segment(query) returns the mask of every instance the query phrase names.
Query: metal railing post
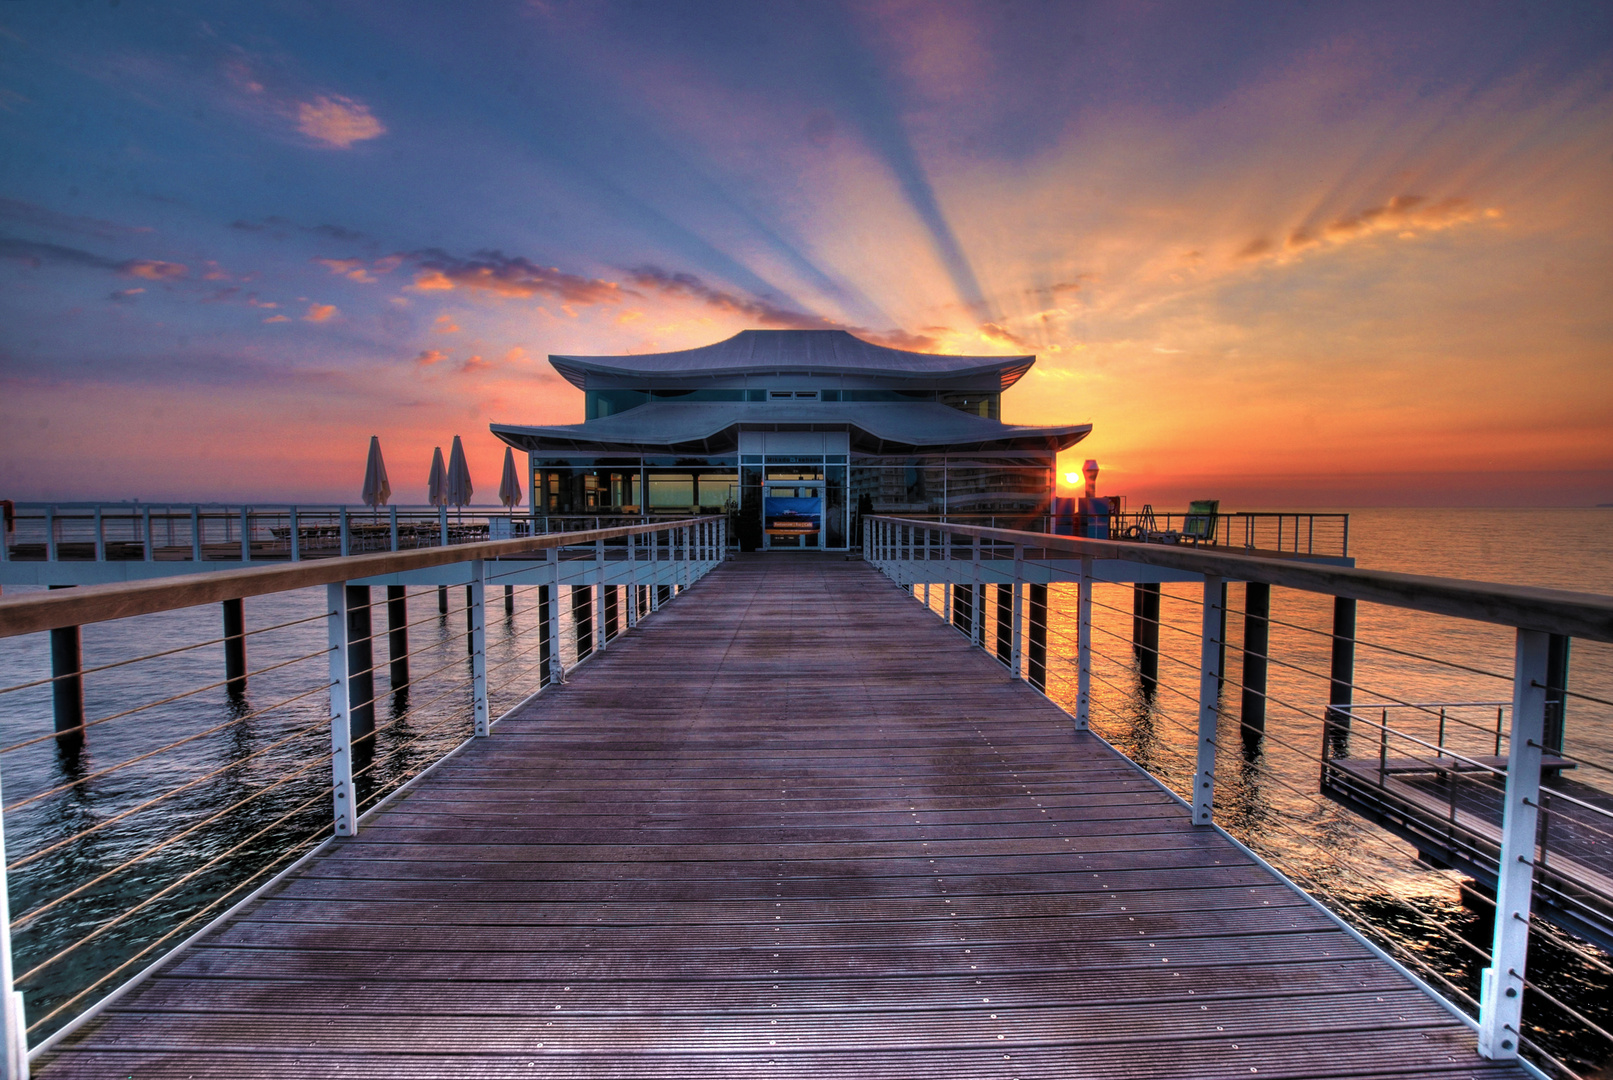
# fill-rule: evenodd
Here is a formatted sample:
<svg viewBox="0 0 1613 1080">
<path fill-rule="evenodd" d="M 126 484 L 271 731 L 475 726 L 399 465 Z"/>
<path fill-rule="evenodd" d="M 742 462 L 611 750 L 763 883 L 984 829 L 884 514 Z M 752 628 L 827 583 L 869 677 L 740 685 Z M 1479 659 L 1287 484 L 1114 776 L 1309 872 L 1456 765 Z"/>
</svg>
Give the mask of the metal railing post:
<svg viewBox="0 0 1613 1080">
<path fill-rule="evenodd" d="M 1086 730 L 1090 727 L 1092 624 L 1092 558 L 1082 556 L 1078 598 L 1077 641 L 1077 697 L 1075 719 L 1076 730 Z"/>
<path fill-rule="evenodd" d="M 344 504 L 339 511 L 339 548 L 341 556 L 346 557 L 351 554 L 351 546 L 348 509 Z"/>
<path fill-rule="evenodd" d="M 1481 972 L 1478 1050 L 1491 1059 L 1517 1058 L 1529 937 L 1548 673 L 1549 633 L 1517 630 L 1513 701 L 1499 861 L 1491 965 Z"/>
<path fill-rule="evenodd" d="M 151 521 L 151 507 L 147 505 L 142 508 L 142 525 L 144 560 L 148 562 L 154 561 L 153 536 Z"/>
<path fill-rule="evenodd" d="M 251 556 L 250 537 L 251 533 L 250 518 L 250 508 L 243 506 L 240 516 L 241 524 L 241 558 L 243 562 L 250 562 Z"/>
<path fill-rule="evenodd" d="M 94 557 L 96 562 L 104 562 L 106 557 L 105 548 L 103 509 L 98 503 L 94 510 L 93 518 L 94 538 Z"/>
<path fill-rule="evenodd" d="M 984 648 L 984 619 L 983 590 L 981 576 L 981 537 L 977 534 L 972 537 L 972 582 L 970 635 L 972 644 Z"/>
<path fill-rule="evenodd" d="M 5 868 L 7 863 L 3 824 L 0 824 L 0 1043 L 0 1080 L 27 1080 L 29 1069 L 25 1010 L 22 992 L 12 989 L 15 976 L 13 960 L 8 877 Z"/>
<path fill-rule="evenodd" d="M 630 532 L 627 536 L 627 630 L 639 624 L 639 536 Z"/>
<path fill-rule="evenodd" d="M 289 532 L 290 558 L 292 562 L 300 561 L 300 533 L 298 519 L 298 511 L 296 506 L 292 504 L 289 508 Z"/>
<path fill-rule="evenodd" d="M 1194 825 L 1208 825 L 1212 824 L 1217 731 L 1219 713 L 1221 605 L 1222 601 L 1221 578 L 1207 575 L 1204 580 L 1201 627 L 1200 681 L 1198 706 L 1197 761 L 1193 797 Z"/>
<path fill-rule="evenodd" d="M 596 616 L 594 623 L 594 640 L 596 650 L 604 650 L 607 644 L 606 621 L 605 545 L 604 539 L 596 539 L 594 547 L 595 565 L 595 574 L 594 593 Z"/>
<path fill-rule="evenodd" d="M 449 541 L 449 532 L 448 513 L 446 505 L 441 505 L 439 511 L 440 546 L 448 547 Z"/>
<path fill-rule="evenodd" d="M 399 550 L 399 528 L 398 509 L 396 505 L 389 507 L 390 515 L 390 550 L 395 552 Z"/>
<path fill-rule="evenodd" d="M 199 505 L 193 505 L 191 509 L 192 549 L 192 561 L 201 562 L 203 556 L 203 552 L 200 510 Z"/>
<path fill-rule="evenodd" d="M 551 684 L 558 685 L 564 681 L 564 667 L 561 651 L 560 616 L 561 576 L 561 567 L 558 547 L 550 547 L 547 553 L 551 579 L 550 584 L 551 595 L 549 609 L 550 673 Z"/>
<path fill-rule="evenodd" d="M 650 614 L 659 611 L 660 601 L 660 582 L 661 544 L 662 534 L 659 530 L 648 534 L 651 540 L 650 563 Z"/>
<path fill-rule="evenodd" d="M 486 630 L 486 565 L 482 559 L 471 561 L 470 605 L 466 617 L 471 644 L 473 720 L 475 736 L 481 737 L 490 735 L 490 715 L 487 679 Z"/>
<path fill-rule="evenodd" d="M 357 815 L 354 794 L 352 763 L 351 706 L 349 691 L 348 607 L 345 583 L 327 584 L 328 634 L 330 653 L 330 695 L 334 833 L 338 836 L 351 836 L 357 834 Z"/>
<path fill-rule="evenodd" d="M 1022 583 L 1024 575 L 1023 558 L 1023 546 L 1016 544 L 1014 548 L 1014 568 L 1011 604 L 1011 652 L 1010 667 L 1013 678 L 1022 680 L 1023 636 L 1023 594 Z M 926 585 L 926 601 L 928 600 Z"/>
</svg>

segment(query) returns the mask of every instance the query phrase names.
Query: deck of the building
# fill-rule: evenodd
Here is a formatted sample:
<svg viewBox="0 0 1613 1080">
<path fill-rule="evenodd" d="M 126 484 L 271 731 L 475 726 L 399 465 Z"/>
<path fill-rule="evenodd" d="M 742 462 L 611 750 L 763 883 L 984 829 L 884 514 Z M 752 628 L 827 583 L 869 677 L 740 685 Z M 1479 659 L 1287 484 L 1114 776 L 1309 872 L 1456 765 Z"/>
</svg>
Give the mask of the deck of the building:
<svg viewBox="0 0 1613 1080">
<path fill-rule="evenodd" d="M 37 1077 L 815 1077 L 1509 1077 L 1522 1071 L 1479 1059 L 1466 1027 L 1217 833 L 1197 827 L 1153 782 L 861 563 L 821 556 L 770 556 L 732 562 L 462 753 L 229 924 L 187 950 L 35 1067 Z"/>
</svg>

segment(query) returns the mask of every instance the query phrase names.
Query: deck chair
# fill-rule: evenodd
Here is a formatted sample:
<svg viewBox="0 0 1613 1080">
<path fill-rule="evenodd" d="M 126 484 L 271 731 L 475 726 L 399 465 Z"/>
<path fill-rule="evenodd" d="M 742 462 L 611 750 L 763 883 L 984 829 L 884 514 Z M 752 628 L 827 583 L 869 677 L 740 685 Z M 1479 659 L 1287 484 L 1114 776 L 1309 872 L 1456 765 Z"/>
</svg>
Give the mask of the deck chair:
<svg viewBox="0 0 1613 1080">
<path fill-rule="evenodd" d="M 1181 533 L 1181 538 L 1194 544 L 1213 544 L 1215 540 L 1219 504 L 1217 500 L 1197 500 L 1190 502 Z"/>
</svg>

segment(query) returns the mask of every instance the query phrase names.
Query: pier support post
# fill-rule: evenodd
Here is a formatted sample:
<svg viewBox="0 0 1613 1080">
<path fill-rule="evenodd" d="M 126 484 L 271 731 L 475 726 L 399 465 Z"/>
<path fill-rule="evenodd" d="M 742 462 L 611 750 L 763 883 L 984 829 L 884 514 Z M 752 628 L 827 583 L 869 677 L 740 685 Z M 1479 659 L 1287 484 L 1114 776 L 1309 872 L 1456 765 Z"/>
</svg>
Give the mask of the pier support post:
<svg viewBox="0 0 1613 1080">
<path fill-rule="evenodd" d="M 1212 824 L 1220 681 L 1219 658 L 1221 654 L 1220 628 L 1224 623 L 1221 606 L 1223 596 L 1222 579 L 1206 575 L 1204 582 L 1201 627 L 1200 681 L 1198 708 L 1196 771 L 1193 795 L 1194 824 L 1206 826 Z"/>
<path fill-rule="evenodd" d="M 81 750 L 85 739 L 82 676 L 82 649 L 81 626 L 58 627 L 50 630 L 54 727 L 58 749 L 71 757 Z M 52 590 L 74 586 L 51 586 Z"/>
<path fill-rule="evenodd" d="M 603 650 L 614 633 L 614 628 L 607 614 L 607 605 L 614 597 L 607 598 L 607 594 L 613 591 L 605 583 L 605 544 L 603 538 L 595 541 L 595 557 L 593 595 L 593 609 L 596 613 L 594 647 L 599 650 Z"/>
<path fill-rule="evenodd" d="M 465 585 L 467 621 L 466 643 L 468 656 L 474 655 L 475 651 L 471 622 L 471 613 L 475 603 L 474 595 L 475 583 Z"/>
<path fill-rule="evenodd" d="M 1251 756 L 1259 752 L 1266 721 L 1266 696 L 1269 638 L 1270 584 L 1249 581 L 1245 586 L 1245 608 L 1242 669 L 1241 718 L 1241 731 L 1245 754 Z"/>
<path fill-rule="evenodd" d="M 444 615 L 448 614 L 448 597 L 447 586 L 443 585 L 438 585 L 437 590 L 438 608 L 439 614 Z"/>
<path fill-rule="evenodd" d="M 619 589 L 615 586 L 602 586 L 604 597 L 603 609 L 604 639 L 608 642 L 619 635 L 620 618 Z"/>
<path fill-rule="evenodd" d="M 487 682 L 485 561 L 477 559 L 471 562 L 472 584 L 468 586 L 467 637 L 471 645 L 473 733 L 476 737 L 489 736 L 491 723 Z"/>
<path fill-rule="evenodd" d="M 1136 583 L 1134 587 L 1134 651 L 1139 667 L 1139 676 L 1142 690 L 1145 695 L 1152 695 L 1157 687 L 1159 650 L 1160 587 L 1159 583 Z"/>
<path fill-rule="evenodd" d="M 373 643 L 370 587 L 365 586 L 346 586 L 348 673 L 348 700 L 354 741 L 371 747 L 375 724 Z"/>
<path fill-rule="evenodd" d="M 1357 601 L 1351 598 L 1334 597 L 1331 652 L 1329 706 L 1325 714 L 1324 729 L 1326 733 L 1324 758 L 1347 755 L 1352 714 Z"/>
<path fill-rule="evenodd" d="M 247 688 L 247 664 L 244 622 L 244 602 L 241 598 L 225 599 L 222 603 L 226 682 L 227 693 L 233 698 L 243 697 Z"/>
<path fill-rule="evenodd" d="M 1481 972 L 1478 1050 L 1491 1059 L 1517 1058 L 1529 937 L 1538 817 L 1538 808 L 1548 672 L 1549 634 L 1521 629 L 1517 630 L 1511 728 L 1502 824 L 1491 964 Z"/>
<path fill-rule="evenodd" d="M 408 634 L 407 595 L 406 585 L 387 585 L 387 602 L 390 687 L 395 699 L 395 708 L 404 704 L 396 699 L 398 694 L 406 694 L 410 680 Z"/>
<path fill-rule="evenodd" d="M 515 588 L 512 584 L 503 586 L 504 604 L 504 612 L 507 616 L 515 614 Z"/>
<path fill-rule="evenodd" d="M 1013 599 L 1010 591 L 1012 587 L 1007 585 L 996 585 L 994 589 L 995 595 L 995 649 L 998 660 L 1008 666 L 1013 656 Z"/>
<path fill-rule="evenodd" d="M 341 582 L 327 585 L 327 620 L 330 666 L 330 697 L 334 834 L 338 836 L 351 836 L 357 833 L 356 801 L 354 796 L 352 758 L 352 718 L 350 706 L 350 676 L 348 590 Z"/>
<path fill-rule="evenodd" d="M 585 586 L 572 586 L 571 591 L 571 606 L 575 632 L 577 656 L 579 663 L 592 653 L 594 648 L 593 635 L 592 589 Z"/>
<path fill-rule="evenodd" d="M 976 637 L 974 626 L 975 617 L 974 586 L 960 584 L 953 587 L 952 621 L 955 627 L 973 642 Z"/>
<path fill-rule="evenodd" d="M 1047 584 L 1030 584 L 1028 588 L 1029 598 L 1028 635 L 1029 639 L 1028 660 L 1028 678 L 1032 685 L 1045 692 L 1046 683 L 1047 621 Z"/>
</svg>

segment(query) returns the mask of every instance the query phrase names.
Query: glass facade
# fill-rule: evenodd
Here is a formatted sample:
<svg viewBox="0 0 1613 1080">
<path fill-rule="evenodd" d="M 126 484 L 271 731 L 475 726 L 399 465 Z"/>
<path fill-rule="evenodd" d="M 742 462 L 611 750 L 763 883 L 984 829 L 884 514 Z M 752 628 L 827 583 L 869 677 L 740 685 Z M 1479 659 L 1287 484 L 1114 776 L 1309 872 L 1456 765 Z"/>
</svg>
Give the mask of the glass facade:
<svg viewBox="0 0 1613 1080">
<path fill-rule="evenodd" d="M 827 402 L 935 402 L 975 415 L 994 420 L 1000 419 L 1000 393 L 944 390 L 840 389 L 773 391 L 756 388 L 644 389 L 609 388 L 585 391 L 585 420 L 593 420 L 623 412 L 654 401 L 703 402 L 759 402 L 784 399 L 794 402 L 808 400 Z"/>
<path fill-rule="evenodd" d="M 532 476 L 537 515 L 660 516 L 727 513 L 733 540 L 745 550 L 791 547 L 841 550 L 860 544 L 860 516 L 869 513 L 1040 529 L 1054 489 L 1054 456 L 1012 452 L 938 455 L 831 455 L 685 458 L 669 456 L 594 458 L 545 458 L 538 461 Z M 816 528 L 789 527 L 777 519 L 768 527 L 767 508 L 769 499 L 817 501 L 773 504 L 817 516 Z"/>
</svg>

